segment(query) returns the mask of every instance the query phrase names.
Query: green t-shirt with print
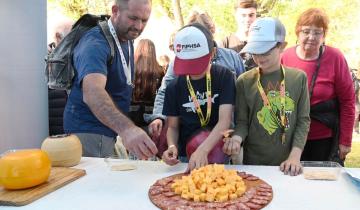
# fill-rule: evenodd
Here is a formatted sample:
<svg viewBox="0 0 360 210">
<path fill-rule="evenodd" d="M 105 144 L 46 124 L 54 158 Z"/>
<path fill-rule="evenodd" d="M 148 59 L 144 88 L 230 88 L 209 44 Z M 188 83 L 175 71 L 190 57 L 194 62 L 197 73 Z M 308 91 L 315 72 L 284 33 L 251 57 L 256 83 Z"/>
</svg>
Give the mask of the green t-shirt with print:
<svg viewBox="0 0 360 210">
<path fill-rule="evenodd" d="M 239 76 L 236 82 L 236 120 L 235 135 L 241 136 L 244 141 L 244 164 L 259 165 L 278 165 L 287 159 L 292 148 L 296 147 L 303 149 L 305 144 L 310 124 L 310 118 L 309 116 L 310 108 L 307 84 L 307 78 L 304 72 L 294 69 L 284 67 L 285 77 L 285 117 L 286 121 L 285 136 L 285 142 L 283 143 L 281 138 L 283 130 L 279 124 L 281 104 L 280 86 L 283 75 L 281 69 L 267 74 L 261 74 L 260 78 L 260 82 L 271 105 L 272 112 L 265 106 L 257 85 L 259 68 L 255 68 Z"/>
</svg>

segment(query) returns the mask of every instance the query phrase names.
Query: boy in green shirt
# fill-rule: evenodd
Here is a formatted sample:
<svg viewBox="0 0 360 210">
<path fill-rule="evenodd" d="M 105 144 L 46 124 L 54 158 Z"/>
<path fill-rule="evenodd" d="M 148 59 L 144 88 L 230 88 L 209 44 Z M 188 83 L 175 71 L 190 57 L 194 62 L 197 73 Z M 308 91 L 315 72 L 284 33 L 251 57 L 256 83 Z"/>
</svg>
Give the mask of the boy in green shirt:
<svg viewBox="0 0 360 210">
<path fill-rule="evenodd" d="M 279 20 L 274 18 L 259 18 L 251 25 L 248 44 L 243 48 L 242 52 L 251 54 L 258 67 L 255 68 L 241 75 L 236 82 L 236 125 L 233 137 L 225 143 L 223 150 L 228 154 L 233 154 L 238 151 L 238 147 L 243 141 L 244 151 L 243 163 L 253 165 L 280 165 L 280 170 L 286 174 L 297 175 L 301 173 L 302 167 L 300 161 L 301 154 L 306 141 L 307 134 L 309 129 L 310 121 L 309 113 L 310 109 L 306 75 L 301 71 L 285 67 L 280 64 L 280 55 L 287 43 L 285 41 L 285 28 Z"/>
</svg>

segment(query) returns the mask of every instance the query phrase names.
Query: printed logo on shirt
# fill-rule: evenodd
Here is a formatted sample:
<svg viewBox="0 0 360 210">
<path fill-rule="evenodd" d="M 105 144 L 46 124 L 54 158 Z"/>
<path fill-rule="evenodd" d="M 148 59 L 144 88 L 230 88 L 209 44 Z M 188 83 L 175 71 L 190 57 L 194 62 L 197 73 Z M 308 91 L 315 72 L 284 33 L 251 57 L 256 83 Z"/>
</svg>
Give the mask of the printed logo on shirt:
<svg viewBox="0 0 360 210">
<path fill-rule="evenodd" d="M 268 133 L 270 135 L 271 135 L 275 132 L 277 128 L 280 128 L 279 122 L 280 118 L 281 102 L 280 92 L 278 91 L 270 90 L 267 95 L 267 99 L 268 98 L 271 105 L 272 110 L 272 114 L 271 111 L 265 106 L 264 105 L 261 109 L 257 114 L 257 118 L 259 122 Z M 294 110 L 294 102 L 289 96 L 288 90 L 287 92 L 286 90 L 285 97 L 285 130 L 288 130 L 290 123 L 290 117 L 292 113 Z"/>
<path fill-rule="evenodd" d="M 182 105 L 185 109 L 186 107 L 186 112 L 191 112 L 196 113 L 196 109 L 194 104 L 190 95 L 188 97 L 189 102 Z M 202 106 L 207 104 L 206 92 L 200 93 L 197 90 L 196 95 L 197 99 L 201 107 Z M 212 98 L 212 102 L 214 105 L 215 101 L 215 97 L 216 98 L 220 95 L 218 94 L 214 94 Z"/>
<path fill-rule="evenodd" d="M 268 85 L 264 88 L 266 92 L 268 92 L 272 90 L 280 90 L 280 82 L 277 81 L 273 83 L 274 82 L 270 81 L 266 84 Z"/>
</svg>

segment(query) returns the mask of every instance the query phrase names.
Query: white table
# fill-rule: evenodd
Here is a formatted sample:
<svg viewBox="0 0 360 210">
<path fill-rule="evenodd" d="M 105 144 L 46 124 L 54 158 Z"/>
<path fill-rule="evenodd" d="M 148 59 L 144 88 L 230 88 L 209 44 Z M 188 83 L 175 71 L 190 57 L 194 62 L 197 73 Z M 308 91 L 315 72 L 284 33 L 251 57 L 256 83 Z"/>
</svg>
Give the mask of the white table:
<svg viewBox="0 0 360 210">
<path fill-rule="evenodd" d="M 183 172 L 186 168 L 186 164 L 181 164 L 171 167 L 162 162 L 142 161 L 126 161 L 137 166 L 137 170 L 127 171 L 111 171 L 103 159 L 97 158 L 82 158 L 81 163 L 75 167 L 87 170 L 87 175 L 25 206 L 19 207 L 8 207 L 0 206 L 0 210 L 16 209 L 23 210 L 27 209 L 36 210 L 41 210 L 45 209 L 54 210 L 105 210 L 110 209 L 123 210 L 138 210 L 157 209 L 151 202 L 148 197 L 148 189 L 157 179 L 177 173 Z M 278 169 L 278 167 L 266 166 L 252 166 L 230 165 L 228 167 L 254 174 L 273 186 L 274 196 L 270 204 L 264 209 L 283 210 L 305 210 L 309 209 L 320 210 L 360 209 L 360 186 L 356 186 L 346 173 L 343 171 L 337 181 L 319 181 L 305 180 L 302 175 L 294 177 L 283 175 Z"/>
</svg>

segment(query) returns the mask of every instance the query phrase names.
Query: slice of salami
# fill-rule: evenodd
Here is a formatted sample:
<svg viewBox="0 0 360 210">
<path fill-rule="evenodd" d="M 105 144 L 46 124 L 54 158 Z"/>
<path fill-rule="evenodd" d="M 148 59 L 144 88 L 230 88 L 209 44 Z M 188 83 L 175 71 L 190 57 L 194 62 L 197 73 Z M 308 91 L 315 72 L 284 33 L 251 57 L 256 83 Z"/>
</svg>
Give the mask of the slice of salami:
<svg viewBox="0 0 360 210">
<path fill-rule="evenodd" d="M 253 176 L 249 176 L 245 179 L 251 181 L 256 181 L 260 179 L 256 176 L 255 176 L 251 175 Z"/>
<path fill-rule="evenodd" d="M 152 201 L 156 203 L 160 202 L 161 198 L 162 200 L 163 198 L 161 194 L 153 196 L 152 197 Z"/>
<path fill-rule="evenodd" d="M 248 202 L 250 199 L 250 198 L 244 195 L 239 198 L 239 202 L 244 203 Z"/>
<path fill-rule="evenodd" d="M 271 189 L 273 188 L 269 185 L 265 183 L 260 184 L 258 187 L 267 189 Z"/>
<path fill-rule="evenodd" d="M 195 209 L 189 206 L 179 205 L 181 206 L 176 206 L 168 208 L 167 210 L 193 210 Z"/>
<path fill-rule="evenodd" d="M 258 191 L 256 194 L 260 196 L 264 196 L 271 197 L 272 195 L 272 193 L 267 191 L 263 192 L 262 191 Z"/>
<path fill-rule="evenodd" d="M 244 203 L 248 202 L 250 199 L 250 198 L 244 195 L 239 198 L 239 202 Z"/>
<path fill-rule="evenodd" d="M 206 203 L 202 202 L 196 202 L 192 201 L 191 203 L 190 201 L 188 205 L 192 207 L 200 207 L 204 208 L 206 205 Z"/>
<path fill-rule="evenodd" d="M 168 177 L 163 179 L 158 180 L 158 184 L 162 186 L 164 186 L 173 181 L 173 178 L 172 177 Z"/>
<path fill-rule="evenodd" d="M 238 210 L 251 210 L 250 207 L 247 206 L 243 203 L 237 203 L 235 204 Z"/>
<path fill-rule="evenodd" d="M 203 206 L 201 207 L 194 207 L 191 209 L 196 210 L 204 210 L 206 208 Z"/>
<path fill-rule="evenodd" d="M 253 197 L 256 193 L 256 189 L 255 188 L 252 188 L 248 189 L 245 193 L 245 195 L 249 197 Z"/>
<path fill-rule="evenodd" d="M 261 196 L 257 195 L 252 198 L 255 199 L 263 200 L 267 201 L 267 202 L 271 200 L 271 196 Z"/>
<path fill-rule="evenodd" d="M 182 203 L 181 205 L 179 201 L 181 200 L 176 201 L 165 197 L 161 200 L 161 206 L 164 206 L 166 209 L 171 207 L 182 206 Z"/>
<path fill-rule="evenodd" d="M 178 195 L 176 193 L 172 191 L 167 191 L 169 192 L 163 192 L 163 195 L 167 197 L 172 197 Z"/>
<path fill-rule="evenodd" d="M 257 188 L 257 191 L 260 192 L 267 192 L 271 193 L 272 191 L 272 189 L 264 188 Z"/>
<path fill-rule="evenodd" d="M 227 210 L 237 210 L 238 209 L 236 205 L 234 204 L 231 205 L 226 207 Z"/>
<path fill-rule="evenodd" d="M 256 204 L 263 205 L 268 203 L 268 201 L 260 199 L 253 198 L 252 200 L 251 198 L 251 202 Z"/>
<path fill-rule="evenodd" d="M 152 186 L 149 191 L 150 195 L 157 195 L 162 193 L 163 192 L 163 188 L 160 186 Z"/>
<path fill-rule="evenodd" d="M 237 174 L 240 176 L 242 176 L 246 174 L 246 172 L 243 172 L 237 171 Z"/>
<path fill-rule="evenodd" d="M 206 205 L 206 209 L 216 209 L 218 207 L 216 202 L 208 202 Z"/>
<path fill-rule="evenodd" d="M 216 202 L 216 208 L 224 208 L 228 206 L 228 205 L 232 205 L 231 204 L 228 200 L 227 202 Z"/>
<path fill-rule="evenodd" d="M 184 200 L 186 199 L 181 199 L 176 202 L 180 205 L 187 205 L 192 201 Z"/>
<path fill-rule="evenodd" d="M 261 205 L 250 202 L 246 202 L 248 203 L 245 203 L 249 208 L 258 210 L 259 209 L 263 208 L 262 207 Z"/>
<path fill-rule="evenodd" d="M 182 200 L 183 199 L 179 196 L 181 195 L 177 195 L 170 198 L 173 200 L 178 201 L 178 200 Z"/>
</svg>

